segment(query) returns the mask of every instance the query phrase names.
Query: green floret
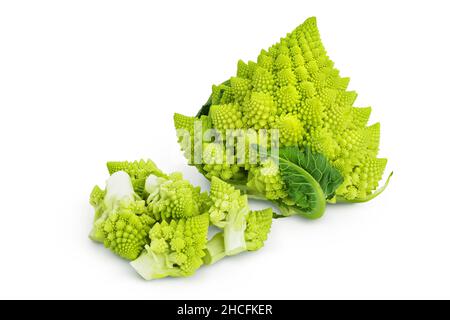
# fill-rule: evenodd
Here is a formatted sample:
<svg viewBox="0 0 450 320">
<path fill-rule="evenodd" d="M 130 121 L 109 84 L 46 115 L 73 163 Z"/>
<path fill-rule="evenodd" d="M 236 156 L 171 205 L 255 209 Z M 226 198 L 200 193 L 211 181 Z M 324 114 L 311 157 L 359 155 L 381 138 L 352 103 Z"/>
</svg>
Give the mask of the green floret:
<svg viewBox="0 0 450 320">
<path fill-rule="evenodd" d="M 111 175 L 106 184 L 106 191 L 102 191 L 97 185 L 93 190 L 91 194 L 90 201 L 95 210 L 94 226 L 90 234 L 91 239 L 98 242 L 104 242 L 105 236 L 102 227 L 103 224 L 109 216 L 117 212 L 120 203 L 129 203 L 130 205 L 134 205 L 142 199 L 134 192 L 130 176 L 126 173 L 122 171 L 118 171 Z"/>
<path fill-rule="evenodd" d="M 201 170 L 209 180 L 213 177 L 218 177 L 224 180 L 239 179 L 242 175 L 241 169 L 242 165 L 236 164 L 236 157 L 233 157 L 233 161 L 227 161 L 227 156 L 226 151 L 222 144 L 214 143 L 203 143 L 203 166 L 201 166 Z"/>
<path fill-rule="evenodd" d="M 150 245 L 146 245 L 144 251 L 139 258 L 130 263 L 132 266 L 144 279 L 149 280 L 167 277 L 185 277 L 193 275 L 198 268 L 203 264 L 204 250 L 206 246 L 209 222 L 209 218 L 207 214 L 203 214 L 192 218 L 177 220 L 173 220 L 169 223 L 165 221 L 155 224 L 150 231 Z"/>
<path fill-rule="evenodd" d="M 95 211 L 94 221 L 98 220 L 102 215 L 105 209 L 103 205 L 105 196 L 106 195 L 106 191 L 102 189 L 98 186 L 95 186 L 91 192 L 90 197 L 90 205 L 94 207 Z"/>
<path fill-rule="evenodd" d="M 132 179 L 144 179 L 151 175 L 155 175 L 160 177 L 164 177 L 166 176 L 156 165 L 152 160 L 148 159 L 149 160 L 142 160 L 131 162 L 125 161 L 119 162 L 115 162 L 111 161 L 107 163 L 107 167 L 111 175 L 119 171 L 123 171 L 129 174 Z"/>
<path fill-rule="evenodd" d="M 247 220 L 247 228 L 245 232 L 245 237 L 247 249 L 249 251 L 256 251 L 260 249 L 264 246 L 264 242 L 266 241 L 272 225 L 273 217 L 273 210 L 269 208 L 264 210 L 258 211 L 253 211 L 248 215 Z"/>
<path fill-rule="evenodd" d="M 202 143 L 203 136 L 206 131 L 211 128 L 211 121 L 210 117 L 206 116 L 199 116 L 199 118 L 193 117 L 189 117 L 179 114 L 174 114 L 174 122 L 177 133 L 178 141 L 185 156 L 188 160 L 190 164 L 194 164 L 197 160 L 194 155 L 197 154 L 202 155 L 201 151 Z M 205 108 L 209 109 L 210 106 L 206 106 Z"/>
<path fill-rule="evenodd" d="M 303 126 L 300 120 L 296 117 L 292 115 L 287 115 L 279 118 L 277 124 L 277 128 L 279 129 L 280 139 L 280 144 L 287 146 L 298 146 L 302 142 L 303 132 Z"/>
<path fill-rule="evenodd" d="M 152 160 L 141 160 L 132 162 L 124 161 L 121 162 L 113 161 L 107 163 L 107 167 L 110 174 L 111 175 L 117 172 L 122 171 L 126 172 L 130 177 L 132 182 L 133 188 L 140 197 L 144 196 L 145 183 L 148 176 L 152 175 L 160 177 L 167 177 L 156 165 Z"/>
<path fill-rule="evenodd" d="M 231 105 L 225 105 L 219 106 L 215 105 L 211 106 L 210 112 L 213 125 L 219 130 L 234 129 L 239 129 L 243 127 L 242 119 L 242 115 L 239 110 L 239 106 L 230 104 Z"/>
<path fill-rule="evenodd" d="M 145 214 L 146 210 L 144 201 L 132 202 L 122 201 L 114 214 L 110 215 L 102 225 L 102 229 L 105 236 L 104 242 L 104 246 L 121 257 L 128 260 L 133 260 L 138 257 L 148 242 L 148 234 L 151 225 L 155 224 L 155 220 Z"/>
<path fill-rule="evenodd" d="M 189 218 L 207 212 L 210 205 L 210 200 L 207 194 L 201 193 L 200 187 L 195 187 L 188 181 L 183 179 L 182 174 L 178 173 L 170 175 L 168 178 L 160 178 L 151 175 L 147 178 L 145 190 L 149 195 L 147 201 L 148 207 L 148 211 L 157 221 L 175 219 Z"/>
<path fill-rule="evenodd" d="M 273 159 L 268 159 L 262 163 L 260 167 L 253 167 L 250 171 L 247 185 L 249 190 L 253 190 L 265 197 L 269 200 L 282 200 L 286 199 L 288 195 L 286 189 L 285 184 L 282 178 L 279 167 Z"/>
<path fill-rule="evenodd" d="M 165 174 L 158 170 L 152 161 L 136 162 L 108 163 L 111 175 L 107 181 L 105 190 L 95 185 L 90 196 L 90 203 L 95 209 L 94 226 L 90 236 L 93 240 L 101 242 L 115 254 L 131 262 L 132 267 L 146 280 L 168 277 L 185 277 L 193 275 L 203 264 L 210 264 L 228 255 L 235 255 L 244 251 L 253 251 L 262 247 L 270 229 L 272 218 L 272 211 L 250 212 L 246 195 L 241 195 L 240 191 L 216 177 L 212 177 L 211 195 L 183 179 L 182 173 Z M 138 195 L 132 181 L 141 181 L 145 177 L 145 182 L 141 186 L 142 193 L 148 196 L 145 201 Z M 208 242 L 210 222 L 223 230 Z M 117 171 L 121 167 L 129 172 Z"/>
<path fill-rule="evenodd" d="M 246 250 L 245 237 L 244 233 L 246 228 L 246 218 L 249 212 L 247 197 L 241 195 L 239 190 L 237 190 L 232 186 L 213 176 L 211 183 L 211 197 L 213 205 L 209 211 L 211 223 L 216 226 L 224 229 L 225 250 L 227 255 L 234 255 Z"/>
<path fill-rule="evenodd" d="M 257 251 L 263 247 L 270 231 L 273 219 L 273 212 L 271 208 L 263 210 L 250 212 L 246 218 L 247 224 L 244 235 L 245 237 L 246 251 Z M 209 241 L 206 247 L 204 261 L 208 265 L 213 264 L 227 256 L 225 245 L 225 232 L 219 232 Z"/>
<path fill-rule="evenodd" d="M 208 192 L 201 192 L 198 200 L 199 202 L 199 210 L 203 215 L 203 213 L 207 213 L 212 206 L 213 204 L 212 200 L 209 195 Z"/>
<path fill-rule="evenodd" d="M 277 111 L 276 106 L 273 100 L 272 96 L 266 93 L 258 92 L 254 92 L 251 96 L 249 100 L 243 104 L 243 120 L 248 128 L 260 129 L 269 128 L 273 125 Z"/>
</svg>

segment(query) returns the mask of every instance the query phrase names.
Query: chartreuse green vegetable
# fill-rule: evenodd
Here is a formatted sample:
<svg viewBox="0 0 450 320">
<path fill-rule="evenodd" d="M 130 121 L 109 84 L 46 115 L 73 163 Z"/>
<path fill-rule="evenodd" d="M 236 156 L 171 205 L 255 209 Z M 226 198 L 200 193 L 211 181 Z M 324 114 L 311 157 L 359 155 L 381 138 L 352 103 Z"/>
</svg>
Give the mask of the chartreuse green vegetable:
<svg viewBox="0 0 450 320">
<path fill-rule="evenodd" d="M 102 225 L 102 230 L 105 236 L 104 243 L 105 247 L 109 248 L 118 255 L 128 260 L 133 260 L 137 258 L 142 251 L 143 247 L 148 243 L 148 233 L 152 224 L 154 224 L 155 220 L 145 214 L 145 207 L 139 204 L 136 208 L 134 204 L 120 202 L 117 212 L 110 215 Z"/>
<path fill-rule="evenodd" d="M 355 108 L 356 92 L 347 90 L 349 78 L 342 77 L 327 54 L 321 41 L 315 18 L 310 18 L 267 50 L 262 50 L 255 62 L 238 62 L 236 75 L 219 85 L 213 85 L 211 96 L 195 117 L 174 114 L 175 129 L 194 134 L 192 139 L 180 139 L 180 144 L 191 164 L 196 166 L 208 179 L 219 178 L 246 192 L 251 197 L 270 200 L 276 204 L 284 216 L 298 214 L 311 219 L 323 216 L 327 202 L 364 202 L 372 199 L 381 193 L 386 186 L 377 190 L 388 160 L 377 157 L 380 139 L 380 123 L 368 125 L 371 107 Z M 279 150 L 279 155 L 270 153 L 256 161 L 250 161 L 251 146 L 261 149 L 264 135 L 271 141 L 270 148 Z M 228 139 L 232 131 L 240 130 L 245 132 L 245 151 L 239 155 L 243 145 Z M 222 139 L 209 139 L 201 136 L 208 128 L 222 134 Z M 226 147 L 234 144 L 235 154 L 230 156 Z M 196 122 L 200 121 L 202 130 L 198 136 Z M 256 132 L 257 139 L 250 140 L 251 132 Z M 199 149 L 202 161 L 197 161 Z"/>
<path fill-rule="evenodd" d="M 254 251 L 262 247 L 270 230 L 272 219 L 272 210 L 257 212 L 250 212 L 246 196 L 232 186 L 214 177 L 210 195 L 183 178 L 181 173 L 166 174 L 160 171 L 151 160 L 132 162 L 108 162 L 107 166 L 111 176 L 107 181 L 105 191 L 96 185 L 90 195 L 90 203 L 95 208 L 94 226 L 90 236 L 94 240 L 102 243 L 113 252 L 124 259 L 132 261 L 131 266 L 146 280 L 168 277 L 184 277 L 193 275 L 203 264 L 210 264 L 211 250 L 218 237 L 208 240 L 210 226 L 221 228 L 223 251 L 213 257 L 214 262 L 226 255 L 234 255 L 244 251 Z"/>
<path fill-rule="evenodd" d="M 224 230 L 215 235 L 208 243 L 206 249 L 205 264 L 212 264 L 220 260 L 226 256 L 232 256 L 240 253 L 244 251 L 255 251 L 259 249 L 263 246 L 271 227 L 273 215 L 272 209 L 268 209 L 261 211 L 250 211 L 246 195 L 241 195 L 240 191 L 216 177 L 213 177 L 211 183 L 211 199 L 213 204 L 209 210 L 210 219 L 212 224 Z"/>
<path fill-rule="evenodd" d="M 123 171 L 127 173 L 131 178 L 133 186 L 137 194 L 142 197 L 144 194 L 145 183 L 148 176 L 151 175 L 158 177 L 167 177 L 162 171 L 158 169 L 155 163 L 151 160 L 144 161 L 143 159 L 139 161 L 129 162 L 128 161 L 118 162 L 108 162 L 107 167 L 110 174 L 114 174 L 116 172 Z"/>
<path fill-rule="evenodd" d="M 210 194 L 213 204 L 209 211 L 211 221 L 213 225 L 224 229 L 224 237 L 225 251 L 227 255 L 234 255 L 246 250 L 245 236 L 246 222 L 246 218 L 250 211 L 248 203 L 247 197 L 240 194 L 240 191 L 228 184 L 213 176 L 211 183 L 211 194 Z"/>
<path fill-rule="evenodd" d="M 136 259 L 147 242 L 147 235 L 151 225 L 155 223 L 155 219 L 147 215 L 145 201 L 141 200 L 134 190 L 132 184 L 130 176 L 121 170 L 111 175 L 107 182 L 106 191 L 102 191 L 97 185 L 93 190 L 91 194 L 91 203 L 96 210 L 93 229 L 90 235 L 91 239 L 95 241 L 101 242 L 108 248 L 118 255 L 126 259 L 131 260 Z"/>
<path fill-rule="evenodd" d="M 209 218 L 207 214 L 203 214 L 191 218 L 178 220 L 173 220 L 169 223 L 165 221 L 156 224 L 150 231 L 150 245 L 147 245 L 143 254 L 136 260 L 131 263 L 132 266 L 144 279 L 149 280 L 167 277 L 183 277 L 193 275 L 198 268 L 203 264 L 204 250 L 206 246 L 209 222 Z"/>
<path fill-rule="evenodd" d="M 263 247 L 271 228 L 273 215 L 272 209 L 266 209 L 261 211 L 250 211 L 246 217 L 244 232 L 243 231 L 245 245 L 243 245 L 243 251 L 256 251 Z M 227 252 L 226 243 L 226 231 L 223 231 L 216 234 L 208 243 L 206 247 L 206 255 L 204 259 L 206 264 L 213 264 L 230 254 Z M 240 236 L 238 240 L 242 240 Z"/>
<path fill-rule="evenodd" d="M 181 173 L 175 173 L 166 178 L 161 178 L 151 175 L 146 179 L 145 190 L 148 195 L 147 201 L 149 213 L 159 221 L 164 220 L 188 218 L 204 213 L 210 207 L 210 200 L 207 193 L 201 193 L 200 187 L 193 187 L 188 180 L 183 180 Z"/>
<path fill-rule="evenodd" d="M 130 177 L 124 172 L 116 172 L 109 178 L 106 184 L 106 190 L 104 191 L 97 186 L 94 187 L 90 197 L 90 203 L 94 206 L 95 210 L 94 226 L 90 236 L 94 241 L 103 242 L 105 239 L 105 233 L 103 229 L 103 224 L 110 215 L 124 210 L 128 207 L 135 210 L 135 213 L 143 213 L 141 212 L 142 207 L 145 207 L 144 203 L 134 191 Z"/>
<path fill-rule="evenodd" d="M 122 258 L 132 261 L 131 265 L 145 280 L 191 276 L 203 265 L 210 265 L 226 257 L 261 249 L 267 239 L 274 218 L 297 215 L 312 219 L 320 218 L 324 213 L 327 203 L 369 201 L 383 192 L 390 181 L 390 175 L 385 185 L 377 190 L 387 163 L 386 159 L 378 157 L 380 138 L 380 124 L 368 125 L 371 107 L 354 107 L 357 93 L 347 90 L 349 79 L 342 77 L 327 54 L 321 41 L 315 18 L 310 18 L 267 50 L 262 50 L 255 62 L 238 62 L 236 75 L 221 84 L 213 86 L 209 99 L 196 116 L 174 115 L 174 122 L 181 148 L 190 165 L 194 165 L 211 183 L 210 195 L 195 187 L 179 173 L 165 174 L 151 160 L 128 162 L 107 162 L 109 177 L 104 190 L 97 186 L 91 191 L 90 202 L 95 210 L 91 239 L 101 243 Z M 248 203 L 248 197 L 272 201 L 280 210 L 281 215 L 274 214 L 271 209 L 252 211 Z M 219 229 L 213 237 L 207 238 L 213 229 Z"/>
<path fill-rule="evenodd" d="M 271 208 L 258 211 L 251 211 L 247 218 L 247 227 L 245 233 L 246 249 L 249 251 L 256 251 L 262 248 L 266 240 L 271 229 L 272 223 L 273 212 Z"/>
</svg>

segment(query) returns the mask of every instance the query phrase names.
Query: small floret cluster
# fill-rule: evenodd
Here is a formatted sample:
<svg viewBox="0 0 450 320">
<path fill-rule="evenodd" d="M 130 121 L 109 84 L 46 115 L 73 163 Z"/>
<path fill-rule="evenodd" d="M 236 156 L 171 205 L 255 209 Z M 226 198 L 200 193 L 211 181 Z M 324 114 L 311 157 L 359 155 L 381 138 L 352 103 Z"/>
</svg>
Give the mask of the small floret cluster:
<svg viewBox="0 0 450 320">
<path fill-rule="evenodd" d="M 210 194 L 201 191 L 200 187 L 195 187 L 179 173 L 167 175 L 160 171 L 151 160 L 132 162 L 109 162 L 107 166 L 110 174 L 105 190 L 96 185 L 91 192 L 90 201 L 95 210 L 93 228 L 90 235 L 91 239 L 102 244 L 117 255 L 131 262 L 131 266 L 146 280 L 168 277 L 183 277 L 192 276 L 202 265 L 214 263 L 225 257 L 248 251 L 255 251 L 262 248 L 271 228 L 273 214 L 271 209 L 253 212 L 249 210 L 247 197 L 233 187 L 218 178 L 214 178 Z M 219 228 L 219 232 L 208 241 L 209 231 L 212 226 Z"/>
</svg>

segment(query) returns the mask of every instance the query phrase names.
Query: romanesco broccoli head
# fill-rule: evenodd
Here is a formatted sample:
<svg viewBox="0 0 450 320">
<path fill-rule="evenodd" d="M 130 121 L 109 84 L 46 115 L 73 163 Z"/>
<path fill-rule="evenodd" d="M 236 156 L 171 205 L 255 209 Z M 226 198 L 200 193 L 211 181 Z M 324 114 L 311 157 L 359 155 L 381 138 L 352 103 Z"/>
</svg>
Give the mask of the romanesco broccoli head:
<svg viewBox="0 0 450 320">
<path fill-rule="evenodd" d="M 279 148 L 296 147 L 301 153 L 307 149 L 324 156 L 329 166 L 333 166 L 338 169 L 343 178 L 344 183 L 334 190 L 333 196 L 340 200 L 363 201 L 373 198 L 386 166 L 386 159 L 377 158 L 380 136 L 380 124 L 367 125 L 371 111 L 370 107 L 363 108 L 355 107 L 356 92 L 347 90 L 349 79 L 341 76 L 328 56 L 322 43 L 315 18 L 310 18 L 267 50 L 262 50 L 256 61 L 238 62 L 236 75 L 219 85 L 214 85 L 209 99 L 197 115 L 202 119 L 209 118 L 213 128 L 223 133 L 226 129 L 247 129 L 256 130 L 259 134 L 263 131 L 279 129 Z M 268 167 L 267 163 L 248 163 L 242 164 L 223 161 L 227 156 L 224 150 L 217 147 L 217 142 L 203 141 L 203 163 L 197 166 L 208 179 L 215 177 L 231 183 L 246 185 L 249 194 L 254 193 L 276 202 L 279 207 L 296 201 L 289 196 L 288 184 L 285 177 L 280 172 L 270 177 L 260 172 Z M 190 118 L 189 123 L 181 120 L 183 116 L 177 115 L 175 122 L 176 128 L 191 127 L 196 118 Z"/>
</svg>

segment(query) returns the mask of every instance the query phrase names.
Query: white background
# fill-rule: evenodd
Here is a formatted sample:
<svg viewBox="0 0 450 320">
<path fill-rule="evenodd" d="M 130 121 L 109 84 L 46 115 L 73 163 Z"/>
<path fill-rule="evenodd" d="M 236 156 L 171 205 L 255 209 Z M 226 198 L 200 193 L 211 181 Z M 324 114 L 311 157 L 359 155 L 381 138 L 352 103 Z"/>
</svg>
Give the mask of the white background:
<svg viewBox="0 0 450 320">
<path fill-rule="evenodd" d="M 448 153 L 449 117 L 449 23 L 447 1 L 143 1 L 1 1 L 0 6 L 0 244 L 0 298 L 111 298 L 164 299 L 243 298 L 247 299 L 386 298 L 450 298 L 450 229 Z M 295 217 L 274 223 L 270 239 L 262 251 L 227 259 L 209 268 L 203 268 L 192 278 L 146 282 L 140 279 L 128 265 L 88 238 L 93 212 L 87 201 L 93 184 L 102 184 L 107 178 L 106 161 L 152 158 L 166 171 L 182 171 L 194 182 L 207 188 L 206 180 L 193 169 L 187 167 L 176 142 L 171 116 L 175 111 L 193 115 L 209 95 L 212 83 L 219 83 L 235 74 L 237 59 L 255 59 L 260 50 L 268 47 L 309 17 L 316 15 L 324 44 L 342 75 L 352 77 L 350 88 L 359 91 L 358 106 L 373 106 L 372 123 L 382 121 L 381 155 L 389 158 L 389 170 L 396 171 L 390 187 L 382 196 L 367 204 L 329 206 L 323 219 L 311 222 Z"/>
</svg>

